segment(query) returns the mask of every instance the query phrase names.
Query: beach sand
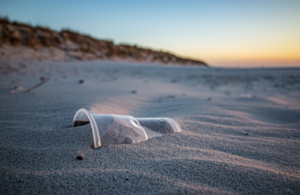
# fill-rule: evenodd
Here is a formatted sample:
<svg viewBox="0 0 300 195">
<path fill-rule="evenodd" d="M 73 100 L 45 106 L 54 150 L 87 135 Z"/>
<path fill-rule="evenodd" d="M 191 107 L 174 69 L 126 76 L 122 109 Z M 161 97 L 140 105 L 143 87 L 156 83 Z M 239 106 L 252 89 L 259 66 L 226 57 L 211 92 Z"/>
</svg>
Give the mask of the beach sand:
<svg viewBox="0 0 300 195">
<path fill-rule="evenodd" d="M 130 63 L 110 61 L 92 61 L 48 62 L 8 60 L 0 60 L 0 149 L 1 153 L 0 164 L 0 194 L 179 194 L 300 194 L 300 69 L 229 69 Z M 103 146 L 97 150 L 93 149 L 93 138 L 90 126 L 72 127 L 72 120 L 76 111 L 81 108 L 86 108 L 96 113 L 131 115 L 135 117 L 169 117 L 175 119 L 181 126 L 182 132 L 156 137 L 138 144 L 127 144 Z M 49 81 L 29 93 L 22 93 L 49 76 Z M 84 160 L 77 160 L 80 155 Z"/>
</svg>

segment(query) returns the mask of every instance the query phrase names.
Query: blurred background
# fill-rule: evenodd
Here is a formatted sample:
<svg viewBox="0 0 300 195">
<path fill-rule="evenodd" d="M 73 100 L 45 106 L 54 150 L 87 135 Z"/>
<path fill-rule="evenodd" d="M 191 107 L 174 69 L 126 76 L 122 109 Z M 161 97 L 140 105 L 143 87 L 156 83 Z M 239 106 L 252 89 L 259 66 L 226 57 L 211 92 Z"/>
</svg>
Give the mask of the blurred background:
<svg viewBox="0 0 300 195">
<path fill-rule="evenodd" d="M 171 52 L 177 55 L 197 60 L 203 60 L 213 67 L 291 67 L 300 66 L 300 0 L 294 0 L 215 0 L 205 1 L 199 0 L 195 1 L 189 0 L 185 1 L 167 0 L 135 1 L 131 0 L 125 1 L 118 0 L 104 1 L 81 1 L 75 0 L 69 1 L 9 0 L 0 0 L 0 15 L 14 21 L 22 22 L 34 25 L 41 25 L 58 31 L 67 28 L 89 35 L 95 38 L 112 40 L 117 44 L 124 43 L 159 50 Z"/>
</svg>

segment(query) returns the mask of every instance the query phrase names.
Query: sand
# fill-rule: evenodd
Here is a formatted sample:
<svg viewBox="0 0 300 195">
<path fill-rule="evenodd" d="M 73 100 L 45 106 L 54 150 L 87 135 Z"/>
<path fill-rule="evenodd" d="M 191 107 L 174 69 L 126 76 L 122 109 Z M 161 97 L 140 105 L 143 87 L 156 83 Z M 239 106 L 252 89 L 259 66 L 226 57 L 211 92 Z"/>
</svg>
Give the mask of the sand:
<svg viewBox="0 0 300 195">
<path fill-rule="evenodd" d="M 130 63 L 109 61 L 89 61 L 49 62 L 6 60 L 0 60 L 1 67 L 0 76 L 0 149 L 1 153 L 0 166 L 0 194 L 184 194 L 300 194 L 300 69 L 229 69 Z M 72 120 L 75 113 L 79 108 L 86 108 L 98 113 L 131 115 L 135 117 L 169 117 L 175 119 L 181 126 L 182 132 L 155 137 L 139 144 L 108 145 L 94 151 L 92 133 L 89 125 L 78 127 L 72 127 Z M 40 82 L 41 77 L 52 79 L 29 93 L 21 93 Z M 82 161 L 76 158 L 81 155 Z"/>
</svg>

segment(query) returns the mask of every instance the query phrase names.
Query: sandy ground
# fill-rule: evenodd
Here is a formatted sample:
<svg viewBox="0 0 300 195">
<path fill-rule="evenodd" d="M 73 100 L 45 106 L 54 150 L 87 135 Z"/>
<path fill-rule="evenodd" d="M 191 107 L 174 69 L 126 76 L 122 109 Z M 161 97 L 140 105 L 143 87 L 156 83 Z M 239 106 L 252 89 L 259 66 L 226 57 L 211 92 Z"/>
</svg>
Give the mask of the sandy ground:
<svg viewBox="0 0 300 195">
<path fill-rule="evenodd" d="M 0 164 L 0 194 L 145 194 L 300 194 L 300 69 L 226 69 L 180 66 L 136 64 L 109 61 L 71 62 L 37 62 L 9 60 L 0 60 L 0 149 L 1 153 Z M 72 128 L 72 120 L 75 113 L 80 108 L 92 109 L 95 113 L 124 114 L 139 117 L 171 117 L 181 125 L 182 132 L 154 138 L 140 144 L 109 145 L 96 150 L 92 149 L 93 141 L 90 125 Z M 50 81 L 29 93 L 19 93 L 39 83 L 41 77 L 51 77 Z M 76 160 L 77 156 L 82 156 L 84 160 Z M 82 79 L 84 84 L 78 83 Z"/>
</svg>

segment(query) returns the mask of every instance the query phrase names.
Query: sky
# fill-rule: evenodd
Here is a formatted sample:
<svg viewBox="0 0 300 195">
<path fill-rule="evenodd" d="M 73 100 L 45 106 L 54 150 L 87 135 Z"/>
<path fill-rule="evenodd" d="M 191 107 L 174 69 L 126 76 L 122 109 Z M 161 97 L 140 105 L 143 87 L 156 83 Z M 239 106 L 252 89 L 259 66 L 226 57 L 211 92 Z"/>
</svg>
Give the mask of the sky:
<svg viewBox="0 0 300 195">
<path fill-rule="evenodd" d="M 33 0 L 0 0 L 0 15 L 9 17 L 9 19 L 34 25 L 41 25 L 59 31 L 63 28 L 67 28 L 91 35 L 96 38 L 113 40 L 117 44 L 123 43 L 171 52 L 177 55 L 207 62 L 210 66 L 227 67 L 300 67 L 300 0 L 194 0 L 155 0 L 145 1 L 121 0 L 117 1 L 91 0 L 87 1 L 71 0 L 53 0 L 49 1 Z"/>
</svg>

